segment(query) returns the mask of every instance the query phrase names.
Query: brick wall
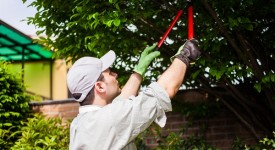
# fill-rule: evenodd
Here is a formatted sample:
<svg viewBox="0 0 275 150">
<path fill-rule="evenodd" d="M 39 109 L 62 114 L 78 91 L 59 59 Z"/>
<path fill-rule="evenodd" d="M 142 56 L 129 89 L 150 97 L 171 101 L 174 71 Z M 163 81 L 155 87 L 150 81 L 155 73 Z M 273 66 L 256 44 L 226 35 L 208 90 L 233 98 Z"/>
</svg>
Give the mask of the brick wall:
<svg viewBox="0 0 275 150">
<path fill-rule="evenodd" d="M 214 117 L 195 121 L 192 125 L 188 128 L 183 136 L 186 137 L 193 135 L 201 135 L 200 127 L 203 125 L 207 125 L 207 129 L 203 136 L 205 137 L 206 141 L 214 146 L 223 150 L 230 150 L 234 139 L 238 136 L 238 137 L 243 139 L 246 144 L 256 143 L 258 140 L 251 134 L 247 128 L 243 126 L 237 118 L 228 110 L 224 109 L 219 114 Z M 49 117 L 60 117 L 64 119 L 72 119 L 78 114 L 78 110 L 79 104 L 71 100 L 61 100 L 59 101 L 53 101 L 33 102 L 30 104 L 34 112 L 40 112 L 45 115 Z M 173 131 L 178 132 L 187 123 L 188 119 L 180 114 L 173 112 L 167 112 L 167 123 L 163 130 L 163 134 L 167 134 L 169 131 Z M 153 135 L 149 135 L 145 140 L 146 145 L 152 148 L 156 146 L 157 139 Z"/>
<path fill-rule="evenodd" d="M 74 118 L 78 113 L 79 103 L 72 100 L 46 100 L 48 101 L 38 102 L 31 102 L 30 104 L 34 113 L 39 112 L 48 117 L 59 117 L 65 120 L 69 120 Z"/>
<path fill-rule="evenodd" d="M 212 118 L 204 119 L 193 121 L 192 125 L 188 127 L 184 133 L 183 138 L 189 137 L 193 135 L 198 135 L 203 136 L 207 143 L 208 143 L 219 149 L 224 150 L 231 150 L 233 142 L 236 137 L 241 138 L 246 145 L 253 145 L 258 142 L 258 141 L 250 131 L 244 126 L 240 122 L 231 112 L 225 109 L 220 113 L 216 116 Z M 187 118 L 183 116 L 179 113 L 171 112 L 167 113 L 167 122 L 162 132 L 162 135 L 168 135 L 169 131 L 178 132 L 187 124 L 188 120 Z M 145 140 L 145 144 L 153 149 L 155 147 L 158 140 L 154 135 L 147 135 L 147 139 Z M 201 129 L 206 126 L 206 131 L 202 133 Z"/>
</svg>

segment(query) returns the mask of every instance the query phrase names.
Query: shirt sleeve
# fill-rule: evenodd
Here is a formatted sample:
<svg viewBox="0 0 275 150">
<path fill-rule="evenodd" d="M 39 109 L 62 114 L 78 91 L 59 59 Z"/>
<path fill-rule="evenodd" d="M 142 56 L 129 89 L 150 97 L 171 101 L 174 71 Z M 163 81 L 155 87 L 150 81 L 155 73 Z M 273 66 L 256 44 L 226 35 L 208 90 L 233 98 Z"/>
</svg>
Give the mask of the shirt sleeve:
<svg viewBox="0 0 275 150">
<path fill-rule="evenodd" d="M 165 112 L 172 111 L 171 101 L 167 93 L 162 87 L 158 85 L 159 84 L 155 82 L 147 86 L 149 87 L 145 89 L 144 94 L 148 96 L 149 97 L 153 97 L 157 98 L 157 103 L 156 107 L 157 107 L 156 117 L 154 121 L 157 124 L 161 127 L 164 127 L 166 123 L 167 118 Z"/>
<path fill-rule="evenodd" d="M 166 123 L 166 117 L 165 112 L 172 111 L 171 101 L 167 93 L 158 83 L 154 82 L 147 87 L 144 91 L 139 93 L 137 97 L 131 97 L 127 100 L 128 99 L 122 99 L 121 97 L 117 97 L 112 103 L 109 107 L 112 107 L 112 119 L 116 129 L 118 136 L 121 140 L 126 140 L 129 142 L 134 139 L 137 135 L 146 129 L 154 120 L 160 127 L 164 127 Z"/>
</svg>

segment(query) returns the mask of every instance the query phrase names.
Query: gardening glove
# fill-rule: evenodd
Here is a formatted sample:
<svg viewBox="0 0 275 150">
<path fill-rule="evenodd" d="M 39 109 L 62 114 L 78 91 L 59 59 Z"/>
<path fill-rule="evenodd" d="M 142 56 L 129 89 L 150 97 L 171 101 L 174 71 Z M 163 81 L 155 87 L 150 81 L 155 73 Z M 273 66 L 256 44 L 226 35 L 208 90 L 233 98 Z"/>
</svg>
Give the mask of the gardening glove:
<svg viewBox="0 0 275 150">
<path fill-rule="evenodd" d="M 141 75 L 141 76 L 145 76 L 144 75 L 148 67 L 154 58 L 158 57 L 161 54 L 159 53 L 161 52 L 157 51 L 152 52 L 152 50 L 154 50 L 157 44 L 158 43 L 156 43 L 151 46 L 144 49 L 144 50 L 141 54 L 141 56 L 138 63 L 135 67 L 133 71 Z"/>
<path fill-rule="evenodd" d="M 197 40 L 193 39 L 192 40 L 188 40 L 180 47 L 178 51 L 175 55 L 171 57 L 171 62 L 174 58 L 178 58 L 179 59 L 187 65 L 188 68 L 190 63 L 191 64 L 195 62 L 199 57 L 201 53 L 199 50 L 198 45 L 198 44 Z"/>
</svg>

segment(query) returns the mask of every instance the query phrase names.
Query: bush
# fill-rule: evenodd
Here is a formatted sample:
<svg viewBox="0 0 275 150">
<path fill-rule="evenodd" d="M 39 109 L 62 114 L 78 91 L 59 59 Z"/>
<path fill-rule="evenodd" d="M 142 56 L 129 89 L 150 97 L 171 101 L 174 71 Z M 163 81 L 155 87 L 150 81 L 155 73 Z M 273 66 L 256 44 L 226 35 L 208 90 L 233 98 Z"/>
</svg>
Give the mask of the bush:
<svg viewBox="0 0 275 150">
<path fill-rule="evenodd" d="M 30 111 L 29 104 L 28 104 L 31 98 L 25 91 L 25 87 L 24 86 L 21 78 L 21 74 L 16 74 L 18 75 L 13 74 L 8 68 L 9 63 L 1 61 L 0 62 L 0 116 L 0 145 L 1 149 L 8 149 L 12 144 L 13 146 L 13 142 L 17 140 L 19 135 L 11 134 L 14 132 L 20 129 L 21 127 L 21 121 L 26 121 L 27 117 L 29 117 Z"/>
<path fill-rule="evenodd" d="M 10 129 L 0 129 L 0 143 L 1 149 L 10 149 L 10 147 L 14 144 L 14 140 L 10 140 L 14 137 L 14 133 L 16 132 L 13 132 L 10 130 L 14 128 L 12 127 L 8 128 Z"/>
<path fill-rule="evenodd" d="M 262 146 L 263 150 L 271 149 L 275 149 L 275 132 L 273 132 L 273 138 L 263 138 L 261 141 L 260 139 L 260 143 L 264 146 L 263 147 Z"/>
<path fill-rule="evenodd" d="M 167 134 L 162 133 L 163 129 L 154 123 L 150 126 L 150 127 L 139 135 L 137 139 L 135 139 L 135 143 L 137 147 L 137 149 L 144 150 L 148 150 L 153 148 L 151 148 L 146 146 L 144 142 L 145 142 L 147 136 L 153 137 L 157 142 L 157 144 L 155 148 L 154 146 L 154 150 L 218 150 L 218 148 L 216 148 L 210 144 L 206 142 L 206 141 L 203 136 L 198 135 L 194 135 L 186 137 L 183 136 L 185 132 L 184 128 L 182 128 L 182 130 L 178 132 L 173 132 L 171 131 Z"/>
<path fill-rule="evenodd" d="M 27 122 L 23 123 L 26 125 L 18 132 L 20 132 L 22 136 L 15 144 L 11 149 L 14 150 L 22 149 L 31 150 L 40 150 L 51 149 L 62 150 L 66 150 L 68 149 L 69 141 L 69 123 L 64 124 L 63 126 L 62 121 L 60 118 L 48 118 L 48 119 L 43 116 L 39 114 L 35 114 L 33 118 L 29 118 Z"/>
<path fill-rule="evenodd" d="M 183 138 L 181 133 L 179 133 L 171 132 L 167 137 L 163 138 L 163 139 L 160 143 L 159 141 L 159 146 L 155 149 L 158 150 L 164 150 L 162 149 L 171 150 L 180 150 L 178 149 L 185 150 L 214 150 L 218 149 L 214 147 L 207 143 L 202 137 L 196 136 L 192 136 L 185 138 Z"/>
<path fill-rule="evenodd" d="M 251 146 L 247 146 L 247 145 L 243 143 L 242 139 L 237 138 L 239 139 L 238 140 L 237 144 L 234 145 L 234 147 L 231 147 L 235 150 L 274 150 L 275 148 L 275 132 L 273 132 L 273 137 L 267 137 L 263 138 L 259 141 L 260 142 L 256 144 Z"/>
<path fill-rule="evenodd" d="M 213 146 L 206 141 L 203 135 L 206 131 L 207 127 L 206 125 L 201 125 L 200 130 L 201 135 L 194 135 L 186 137 L 182 136 L 184 135 L 186 130 L 191 126 L 193 121 L 197 119 L 210 117 L 214 115 L 219 110 L 220 106 L 214 101 L 205 102 L 193 104 L 194 103 L 182 103 L 176 101 L 172 101 L 173 108 L 173 112 L 178 112 L 182 114 L 187 117 L 188 117 L 188 122 L 184 123 L 182 128 L 180 132 L 174 132 L 170 131 L 167 136 L 167 134 L 163 135 L 162 130 L 160 127 L 153 123 L 149 128 L 142 133 L 135 142 L 137 146 L 138 149 L 146 150 L 150 148 L 145 146 L 144 140 L 148 136 L 155 137 L 155 140 L 158 142 L 156 147 L 153 149 L 158 150 L 190 150 L 202 150 L 206 149 L 209 150 L 214 150 L 218 149 Z"/>
</svg>

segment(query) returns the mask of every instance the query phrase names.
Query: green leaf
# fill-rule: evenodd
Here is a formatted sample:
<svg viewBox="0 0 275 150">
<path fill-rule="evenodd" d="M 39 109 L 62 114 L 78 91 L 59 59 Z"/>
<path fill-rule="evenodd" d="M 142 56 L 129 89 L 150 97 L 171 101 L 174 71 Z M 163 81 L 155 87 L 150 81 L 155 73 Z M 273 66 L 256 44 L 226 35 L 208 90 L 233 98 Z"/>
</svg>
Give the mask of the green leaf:
<svg viewBox="0 0 275 150">
<path fill-rule="evenodd" d="M 238 21 L 234 20 L 233 18 L 229 17 L 229 19 L 228 17 L 229 27 L 234 28 L 232 27 L 238 26 Z"/>
<path fill-rule="evenodd" d="M 201 70 L 199 70 L 195 71 L 194 73 L 192 73 L 191 77 L 193 78 L 191 79 L 196 79 L 197 77 L 201 72 Z"/>
<path fill-rule="evenodd" d="M 108 27 L 112 27 L 111 26 L 113 22 L 113 20 L 109 20 L 105 23 Z"/>
<path fill-rule="evenodd" d="M 261 84 L 257 83 L 254 85 L 254 87 L 258 92 L 259 94 L 261 91 Z"/>
<path fill-rule="evenodd" d="M 76 8 L 77 12 L 81 13 L 82 12 L 82 8 L 83 7 L 79 6 L 77 7 Z"/>
<path fill-rule="evenodd" d="M 275 74 L 271 74 L 271 81 L 274 82 L 275 82 Z"/>
<path fill-rule="evenodd" d="M 246 26 L 246 29 L 250 31 L 253 31 L 253 25 L 250 24 Z"/>
<path fill-rule="evenodd" d="M 7 126 L 12 126 L 12 123 L 5 123 L 2 125 Z"/>
<path fill-rule="evenodd" d="M 216 76 L 216 80 L 218 80 L 222 77 L 223 73 L 222 71 L 217 71 Z"/>
<path fill-rule="evenodd" d="M 120 24 L 120 20 L 119 19 L 115 19 L 114 21 L 114 25 L 118 27 Z"/>
</svg>

